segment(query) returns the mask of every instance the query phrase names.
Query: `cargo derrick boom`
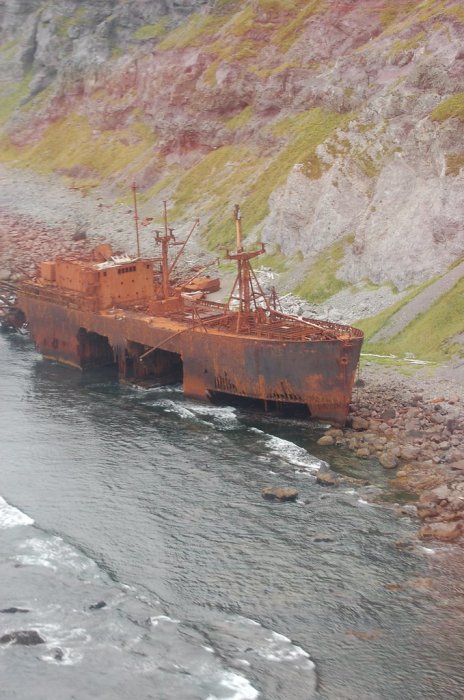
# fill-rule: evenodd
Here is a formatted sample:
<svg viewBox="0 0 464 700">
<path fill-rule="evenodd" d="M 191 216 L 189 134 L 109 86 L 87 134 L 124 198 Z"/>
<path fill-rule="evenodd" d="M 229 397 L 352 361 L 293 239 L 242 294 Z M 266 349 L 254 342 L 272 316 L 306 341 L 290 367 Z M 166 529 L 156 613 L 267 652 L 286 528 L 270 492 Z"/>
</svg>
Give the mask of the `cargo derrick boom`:
<svg viewBox="0 0 464 700">
<path fill-rule="evenodd" d="M 89 258 L 60 258 L 42 263 L 37 279 L 21 283 L 18 292 L 18 305 L 27 317 L 32 337 L 43 356 L 83 369 L 115 363 L 121 381 L 145 385 L 183 382 L 184 395 L 201 400 L 226 400 L 249 399 L 261 402 L 266 409 L 303 406 L 311 416 L 338 424 L 345 423 L 363 337 L 362 332 L 354 328 L 324 321 L 301 320 L 278 311 L 275 296 L 272 304 L 263 291 L 249 261 L 264 252 L 264 246 L 248 253 L 243 249 L 239 206 L 235 206 L 236 251 L 225 256 L 237 262 L 237 275 L 227 303 L 214 302 L 204 298 L 203 293 L 186 294 L 181 287 L 172 287 L 170 277 L 178 257 L 169 267 L 169 247 L 186 244 L 177 242 L 169 225 L 164 207 L 164 233 L 156 232 L 156 240 L 161 247 L 161 259 L 140 258 L 137 227 L 137 257 L 114 255 L 109 246 L 99 246 Z"/>
</svg>

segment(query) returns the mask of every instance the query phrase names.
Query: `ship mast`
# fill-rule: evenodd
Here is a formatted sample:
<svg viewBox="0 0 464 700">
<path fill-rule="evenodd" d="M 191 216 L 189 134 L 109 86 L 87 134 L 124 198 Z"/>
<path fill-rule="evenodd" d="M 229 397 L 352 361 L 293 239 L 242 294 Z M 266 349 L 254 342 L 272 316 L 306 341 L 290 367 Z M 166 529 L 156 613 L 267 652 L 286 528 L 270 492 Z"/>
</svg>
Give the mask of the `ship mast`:
<svg viewBox="0 0 464 700">
<path fill-rule="evenodd" d="M 134 205 L 134 218 L 136 238 L 136 242 L 137 258 L 140 258 L 140 250 L 139 227 L 139 223 L 138 225 L 139 220 L 137 202 L 137 185 L 135 181 L 132 184 L 133 197 Z"/>
<path fill-rule="evenodd" d="M 195 228 L 199 225 L 199 219 L 196 219 L 188 235 L 184 241 L 177 241 L 173 233 L 174 229 L 168 226 L 167 200 L 163 200 L 163 208 L 164 230 L 163 235 L 159 230 L 155 230 L 155 242 L 161 244 L 161 281 L 163 298 L 166 299 L 169 297 L 171 291 L 170 282 L 170 277 Z M 169 250 L 170 246 L 182 246 L 171 265 L 169 265 Z"/>
<path fill-rule="evenodd" d="M 265 252 L 264 244 L 261 242 L 261 248 L 254 251 L 244 252 L 242 242 L 241 215 L 239 204 L 234 206 L 234 217 L 236 233 L 236 253 L 230 253 L 227 250 L 226 259 L 237 261 L 237 274 L 228 302 L 229 309 L 233 300 L 238 302 L 237 327 L 237 332 L 244 330 L 249 323 L 251 315 L 261 310 L 262 312 L 262 306 L 257 302 L 263 302 L 267 310 L 270 311 L 269 303 L 260 285 L 253 269 L 249 261 Z"/>
</svg>

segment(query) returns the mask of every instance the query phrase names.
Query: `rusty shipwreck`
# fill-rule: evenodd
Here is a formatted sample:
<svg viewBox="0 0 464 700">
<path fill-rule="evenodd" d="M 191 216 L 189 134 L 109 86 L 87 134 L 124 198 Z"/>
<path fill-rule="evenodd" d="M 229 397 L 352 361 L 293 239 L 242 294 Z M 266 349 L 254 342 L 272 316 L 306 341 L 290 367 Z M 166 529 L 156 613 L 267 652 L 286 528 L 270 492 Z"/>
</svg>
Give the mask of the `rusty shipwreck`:
<svg viewBox="0 0 464 700">
<path fill-rule="evenodd" d="M 140 255 L 137 229 L 137 256 L 114 255 L 109 245 L 100 246 L 86 258 L 61 257 L 41 263 L 37 276 L 19 284 L 17 304 L 27 319 L 31 335 L 38 349 L 45 357 L 83 369 L 115 363 L 120 380 L 144 385 L 182 382 L 184 394 L 195 399 L 228 402 L 249 399 L 260 402 L 266 410 L 300 407 L 311 417 L 342 425 L 346 419 L 363 338 L 362 332 L 352 327 L 319 320 L 300 319 L 281 312 L 275 296 L 270 298 L 264 294 L 250 261 L 265 251 L 263 246 L 251 252 L 245 251 L 242 244 L 240 209 L 235 207 L 236 250 L 226 256 L 237 264 L 237 274 L 228 301 L 223 304 L 206 299 L 200 279 L 193 288 L 173 287 L 170 245 L 177 244 L 165 218 L 164 231 L 156 231 L 156 240 L 161 248 L 160 258 L 145 258 Z"/>
</svg>

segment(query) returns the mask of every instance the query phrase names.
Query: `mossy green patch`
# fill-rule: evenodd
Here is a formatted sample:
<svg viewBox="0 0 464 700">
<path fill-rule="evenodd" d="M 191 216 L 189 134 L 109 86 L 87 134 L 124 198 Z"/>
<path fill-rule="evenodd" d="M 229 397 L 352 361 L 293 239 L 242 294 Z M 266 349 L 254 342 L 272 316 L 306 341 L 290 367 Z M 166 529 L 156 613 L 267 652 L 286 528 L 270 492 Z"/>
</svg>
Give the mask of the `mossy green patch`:
<svg viewBox="0 0 464 700">
<path fill-rule="evenodd" d="M 145 40 L 163 37 L 167 32 L 169 17 L 163 17 L 157 22 L 153 24 L 147 24 L 140 27 L 134 32 L 134 38 L 138 40 Z"/>
<path fill-rule="evenodd" d="M 310 179 L 316 180 L 321 178 L 324 172 L 328 171 L 330 169 L 330 165 L 320 159 L 316 153 L 312 153 L 306 161 L 304 171 L 306 176 Z"/>
<path fill-rule="evenodd" d="M 287 272 L 289 261 L 282 252 L 280 246 L 275 246 L 273 250 L 267 249 L 265 254 L 258 258 L 255 264 L 255 268 L 263 267 L 267 267 L 278 273 Z"/>
<path fill-rule="evenodd" d="M 404 51 L 412 50 L 418 47 L 426 38 L 425 32 L 421 31 L 407 39 L 395 41 L 389 52 L 389 56 L 393 56 Z"/>
<path fill-rule="evenodd" d="M 316 303 L 320 303 L 331 297 L 349 284 L 337 278 L 336 273 L 344 256 L 345 250 L 347 245 L 352 242 L 352 237 L 346 237 L 327 248 L 318 255 L 304 281 L 295 289 L 295 293 L 299 296 Z"/>
<path fill-rule="evenodd" d="M 372 351 L 385 354 L 390 353 L 403 356 L 407 353 L 413 353 L 419 358 L 437 362 L 442 362 L 457 354 L 464 357 L 464 346 L 452 340 L 463 332 L 464 302 L 464 277 L 450 290 L 441 297 L 426 311 L 418 316 L 401 332 L 387 342 L 372 344 L 367 343 L 367 347 Z M 362 328 L 363 323 L 357 325 Z"/>
<path fill-rule="evenodd" d="M 313 16 L 322 12 L 327 9 L 329 2 L 322 0 L 308 0 L 310 1 L 294 3 L 296 14 L 292 19 L 287 21 L 277 30 L 273 39 L 273 43 L 280 48 L 281 51 L 288 51 L 292 45 L 297 39 L 300 34 L 305 23 Z"/>
<path fill-rule="evenodd" d="M 234 131 L 238 130 L 248 124 L 252 118 L 253 114 L 253 108 L 249 105 L 236 115 L 228 120 L 226 123 L 226 127 L 231 130 Z"/>
<path fill-rule="evenodd" d="M 210 248 L 231 244 L 234 239 L 234 230 L 232 218 L 232 208 L 235 202 L 239 202 L 253 177 L 256 169 L 260 167 L 260 160 L 255 151 L 245 146 L 226 145 L 210 152 L 179 181 L 177 188 L 173 195 L 174 205 L 172 216 L 178 219 L 193 211 L 195 215 L 206 214 L 211 216 L 203 230 L 203 237 Z"/>
<path fill-rule="evenodd" d="M 41 173 L 58 172 L 64 175 L 68 174 L 78 181 L 80 176 L 74 177 L 72 173 L 81 171 L 85 180 L 99 182 L 127 168 L 133 168 L 136 160 L 141 157 L 145 158 L 148 150 L 155 142 L 154 136 L 146 126 L 139 123 L 118 131 L 103 131 L 95 134 L 86 118 L 73 114 L 50 125 L 45 131 L 37 144 L 23 147 L 14 147 L 3 151 L 4 156 L 22 167 L 29 167 Z"/>
<path fill-rule="evenodd" d="M 157 50 L 166 50 L 184 48 L 191 46 L 202 46 L 210 40 L 221 27 L 224 23 L 224 17 L 220 15 L 208 14 L 200 14 L 196 13 L 191 15 L 189 19 L 167 34 L 163 40 L 157 46 Z"/>
<path fill-rule="evenodd" d="M 432 120 L 440 122 L 444 121 L 450 118 L 457 118 L 462 122 L 464 122 L 464 92 L 461 92 L 444 99 L 432 112 L 430 116 Z"/>
<path fill-rule="evenodd" d="M 446 176 L 457 176 L 464 167 L 464 153 L 459 153 L 455 154 L 446 154 L 446 158 L 445 173 Z"/>
<path fill-rule="evenodd" d="M 55 30 L 58 37 L 62 38 L 66 37 L 70 28 L 79 24 L 83 22 L 84 19 L 87 12 L 86 8 L 81 6 L 81 7 L 76 8 L 70 16 L 63 16 L 58 19 Z"/>
<path fill-rule="evenodd" d="M 251 229 L 264 219 L 268 212 L 268 202 L 270 194 L 278 187 L 285 182 L 292 167 L 297 163 L 301 163 L 303 172 L 309 169 L 308 161 L 313 155 L 317 146 L 323 142 L 336 128 L 349 120 L 350 116 L 332 112 L 328 112 L 320 108 L 316 108 L 292 117 L 285 117 L 271 128 L 272 134 L 287 138 L 287 143 L 253 184 L 250 189 L 250 193 L 242 208 L 245 220 Z"/>
<path fill-rule="evenodd" d="M 29 94 L 29 87 L 32 77 L 32 72 L 28 72 L 19 83 L 6 83 L 0 87 L 0 124 L 4 124 L 10 118 L 20 105 L 21 101 Z"/>
</svg>

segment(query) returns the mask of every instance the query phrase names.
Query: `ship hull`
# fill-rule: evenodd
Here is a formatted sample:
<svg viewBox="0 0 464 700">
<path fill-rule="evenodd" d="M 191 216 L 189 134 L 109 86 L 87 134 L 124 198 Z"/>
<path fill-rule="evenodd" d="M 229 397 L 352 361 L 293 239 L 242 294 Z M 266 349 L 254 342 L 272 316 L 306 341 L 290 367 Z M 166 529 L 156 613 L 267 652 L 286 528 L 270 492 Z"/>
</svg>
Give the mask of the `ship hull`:
<svg viewBox="0 0 464 700">
<path fill-rule="evenodd" d="M 267 407 L 294 405 L 306 407 L 310 416 L 338 425 L 345 424 L 362 343 L 362 334 L 329 340 L 295 341 L 255 337 L 177 322 L 168 317 L 154 317 L 118 310 L 111 314 L 74 309 L 42 299 L 34 295 L 21 293 L 18 304 L 28 319 L 31 334 L 39 351 L 46 357 L 82 369 L 116 363 L 121 381 L 166 384 L 182 380 L 185 395 L 201 400 L 236 398 L 259 400 Z"/>
</svg>

